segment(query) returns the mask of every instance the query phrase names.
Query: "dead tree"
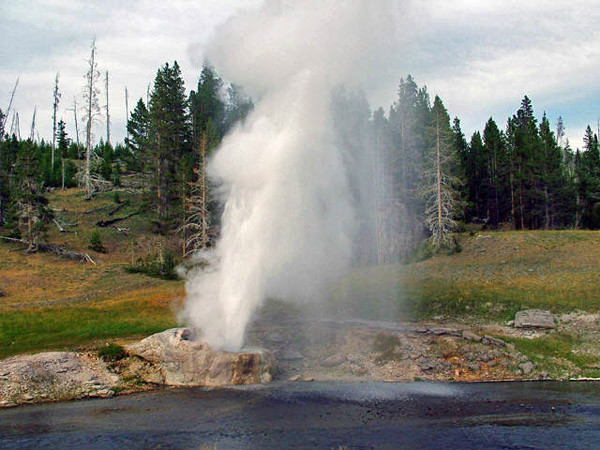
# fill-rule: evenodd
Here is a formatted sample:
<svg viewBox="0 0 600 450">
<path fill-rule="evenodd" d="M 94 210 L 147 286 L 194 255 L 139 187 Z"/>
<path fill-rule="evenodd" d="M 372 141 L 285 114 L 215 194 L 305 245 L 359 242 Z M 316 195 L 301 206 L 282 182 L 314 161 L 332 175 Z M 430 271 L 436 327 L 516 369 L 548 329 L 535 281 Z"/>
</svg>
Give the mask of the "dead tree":
<svg viewBox="0 0 600 450">
<path fill-rule="evenodd" d="M 30 139 L 33 143 L 34 142 L 35 134 L 35 128 L 36 114 L 37 106 L 34 106 L 34 110 L 33 114 L 31 127 L 30 134 Z"/>
<path fill-rule="evenodd" d="M 51 164 L 52 172 L 54 169 L 55 156 L 56 140 L 57 118 L 57 111 L 60 98 L 61 94 L 59 92 L 58 85 L 59 77 L 59 73 L 57 73 L 55 78 L 55 82 L 53 92 L 53 96 L 54 100 L 53 105 L 53 126 L 52 147 L 51 160 Z"/>
<path fill-rule="evenodd" d="M 208 190 L 206 175 L 206 158 L 207 136 L 203 133 L 200 144 L 199 166 L 193 170 L 196 175 L 196 180 L 189 183 L 190 189 L 190 196 L 184 196 L 184 219 L 183 224 L 180 230 L 183 236 L 182 252 L 184 257 L 198 250 L 204 249 L 208 246 L 209 240 L 209 231 Z"/>
<path fill-rule="evenodd" d="M 4 137 L 4 133 L 6 124 L 14 98 L 16 90 L 18 86 L 19 80 L 19 78 L 17 78 L 14 87 L 12 91 L 7 110 L 5 112 L 5 116 L 1 119 L 0 128 L 0 142 Z M 13 122 L 14 120 L 14 115 L 13 117 Z M 12 132 L 12 128 L 11 126 L 11 130 Z"/>
<path fill-rule="evenodd" d="M 127 126 L 129 118 L 128 96 L 128 90 L 126 85 L 125 87 L 125 100 L 126 114 L 126 118 L 125 122 L 126 126 L 126 141 L 124 142 L 128 143 L 129 141 L 129 130 Z"/>
<path fill-rule="evenodd" d="M 78 148 L 80 144 L 79 137 L 78 123 L 77 114 L 77 106 L 76 97 L 74 97 L 73 100 L 73 107 L 71 108 L 74 114 L 74 119 L 75 129 L 76 141 Z"/>
<path fill-rule="evenodd" d="M 90 165 L 93 151 L 92 146 L 92 127 L 95 119 L 100 110 L 98 104 L 98 97 L 99 91 L 97 87 L 97 83 L 99 79 L 100 74 L 97 68 L 95 37 L 91 45 L 91 55 L 88 61 L 88 69 L 85 75 L 86 84 L 84 88 L 86 120 L 86 153 L 84 173 L 83 178 L 86 198 L 90 197 L 92 193 L 92 187 Z"/>
<path fill-rule="evenodd" d="M 457 206 L 456 192 L 455 188 L 459 182 L 457 178 L 451 174 L 451 168 L 454 154 L 453 154 L 448 133 L 449 127 L 449 120 L 447 113 L 437 96 L 432 111 L 435 116 L 433 128 L 435 143 L 433 147 L 426 156 L 425 166 L 422 177 L 423 184 L 421 193 L 425 202 L 425 223 L 432 235 L 431 242 L 436 249 L 449 245 L 451 241 L 451 233 L 457 225 L 453 217 Z"/>
<path fill-rule="evenodd" d="M 106 111 L 106 143 L 110 145 L 110 126 L 109 103 L 109 74 L 107 70 L 105 73 L 105 83 L 106 99 L 106 103 L 105 107 Z"/>
</svg>

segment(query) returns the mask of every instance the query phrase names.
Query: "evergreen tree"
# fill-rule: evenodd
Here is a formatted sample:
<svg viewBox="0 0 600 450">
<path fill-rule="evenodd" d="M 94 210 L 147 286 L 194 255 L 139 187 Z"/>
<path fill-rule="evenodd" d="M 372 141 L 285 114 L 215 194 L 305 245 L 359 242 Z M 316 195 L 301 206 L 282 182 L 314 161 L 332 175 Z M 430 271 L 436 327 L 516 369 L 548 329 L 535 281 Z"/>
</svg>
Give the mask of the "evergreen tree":
<svg viewBox="0 0 600 450">
<path fill-rule="evenodd" d="M 391 163 L 394 169 L 394 180 L 396 196 L 399 209 L 399 216 L 402 222 L 400 227 L 403 231 L 399 239 L 399 247 L 406 253 L 410 252 L 421 239 L 423 235 L 423 225 L 420 215 L 422 210 L 421 199 L 418 190 L 420 180 L 419 176 L 425 145 L 425 130 L 429 117 L 429 98 L 425 88 L 419 89 L 413 78 L 409 75 L 405 80 L 401 78 L 398 93 L 398 98 L 390 109 L 389 122 L 392 144 L 394 149 Z"/>
<path fill-rule="evenodd" d="M 221 97 L 222 81 L 218 76 L 209 62 L 205 60 L 198 83 L 197 91 L 190 91 L 189 101 L 192 121 L 192 136 L 194 148 L 198 148 L 199 142 L 206 128 L 208 121 L 211 120 L 217 128 L 221 137 L 224 130 L 224 118 L 225 106 Z"/>
<path fill-rule="evenodd" d="M 508 194 L 508 167 L 509 161 L 506 149 L 504 137 L 493 118 L 490 118 L 486 124 L 483 135 L 483 147 L 486 160 L 486 180 L 485 184 L 486 188 L 486 216 L 490 226 L 497 228 L 501 222 L 507 219 L 507 214 L 509 207 L 506 201 Z"/>
<path fill-rule="evenodd" d="M 148 143 L 150 121 L 148 109 L 140 97 L 127 123 L 127 128 L 128 136 L 125 142 L 132 156 L 132 161 L 128 164 L 133 170 L 137 169 L 138 171 L 148 164 L 148 154 L 147 154 L 149 142 Z"/>
<path fill-rule="evenodd" d="M 158 70 L 150 100 L 149 117 L 149 149 L 152 159 L 152 165 L 154 176 L 154 184 L 153 189 L 156 195 L 158 217 L 162 219 L 168 219 L 172 217 L 172 212 L 182 195 L 177 188 L 177 175 L 180 160 L 189 149 L 189 133 L 187 107 L 184 84 L 179 67 L 176 60 L 171 68 L 168 63 L 162 68 Z"/>
<path fill-rule="evenodd" d="M 48 207 L 48 200 L 43 196 L 38 160 L 36 156 L 34 145 L 31 140 L 20 142 L 18 156 L 16 164 L 16 178 L 18 181 L 15 187 L 12 198 L 14 203 L 18 220 L 18 227 L 21 235 L 25 235 L 28 246 L 28 251 L 35 251 L 40 238 L 45 231 L 48 223 L 52 218 L 52 214 Z"/>
<path fill-rule="evenodd" d="M 58 149 L 58 153 L 61 158 L 61 189 L 65 190 L 65 186 L 69 183 L 66 183 L 66 161 L 68 157 L 69 141 L 68 143 L 67 134 L 65 130 L 65 123 L 62 119 L 58 122 L 57 131 Z"/>
</svg>

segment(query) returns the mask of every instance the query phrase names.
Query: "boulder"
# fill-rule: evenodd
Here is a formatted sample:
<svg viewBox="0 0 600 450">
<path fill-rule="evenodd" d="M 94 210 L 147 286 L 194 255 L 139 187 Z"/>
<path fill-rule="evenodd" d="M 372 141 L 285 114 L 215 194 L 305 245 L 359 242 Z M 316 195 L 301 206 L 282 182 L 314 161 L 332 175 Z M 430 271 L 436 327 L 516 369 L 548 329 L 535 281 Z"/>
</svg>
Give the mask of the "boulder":
<svg viewBox="0 0 600 450">
<path fill-rule="evenodd" d="M 104 362 L 100 360 L 94 355 L 70 352 L 46 352 L 32 355 L 19 355 L 0 361 L 0 372 L 2 379 L 0 386 L 0 406 L 8 406 L 16 404 L 49 400 L 66 400 L 94 395 L 100 391 L 107 391 L 119 382 L 120 378 L 116 375 L 109 372 Z"/>
<path fill-rule="evenodd" d="M 464 330 L 462 334 L 462 337 L 466 340 L 476 342 L 480 342 L 482 339 L 482 337 L 478 335 L 467 330 Z"/>
<path fill-rule="evenodd" d="M 534 368 L 534 364 L 530 361 L 527 361 L 527 362 L 519 364 L 519 367 L 522 371 L 524 375 L 530 375 Z"/>
<path fill-rule="evenodd" d="M 533 328 L 554 329 L 556 326 L 553 314 L 548 311 L 544 310 L 531 309 L 517 312 L 514 321 L 514 327 L 519 328 Z"/>
<path fill-rule="evenodd" d="M 125 346 L 127 352 L 153 363 L 164 378 L 164 384 L 175 386 L 202 386 L 215 387 L 231 385 L 243 385 L 271 382 L 273 361 L 272 355 L 266 350 L 257 348 L 251 349 L 244 349 L 239 352 L 217 351 L 213 350 L 202 339 L 198 330 L 191 328 L 176 328 L 152 335 L 136 343 Z"/>
<path fill-rule="evenodd" d="M 340 355 L 333 355 L 321 361 L 321 366 L 326 367 L 333 367 L 338 366 L 343 363 L 344 363 L 346 359 L 344 356 Z"/>
</svg>

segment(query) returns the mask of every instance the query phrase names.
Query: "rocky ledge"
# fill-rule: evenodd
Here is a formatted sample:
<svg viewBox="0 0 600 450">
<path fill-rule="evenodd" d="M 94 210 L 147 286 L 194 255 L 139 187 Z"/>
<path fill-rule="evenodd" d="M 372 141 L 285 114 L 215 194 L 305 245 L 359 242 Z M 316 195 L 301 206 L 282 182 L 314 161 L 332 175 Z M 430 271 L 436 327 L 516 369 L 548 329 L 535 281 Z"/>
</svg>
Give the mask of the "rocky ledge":
<svg viewBox="0 0 600 450">
<path fill-rule="evenodd" d="M 273 360 L 270 352 L 259 348 L 243 350 L 237 353 L 211 350 L 194 329 L 176 328 L 153 335 L 135 343 L 125 346 L 126 353 L 121 359 L 107 363 L 93 353 L 63 352 L 48 352 L 32 355 L 20 355 L 0 361 L 0 407 L 8 407 L 26 403 L 75 399 L 89 397 L 110 397 L 119 392 L 129 392 L 165 386 L 198 386 L 215 387 L 266 383 L 272 380 Z"/>
</svg>

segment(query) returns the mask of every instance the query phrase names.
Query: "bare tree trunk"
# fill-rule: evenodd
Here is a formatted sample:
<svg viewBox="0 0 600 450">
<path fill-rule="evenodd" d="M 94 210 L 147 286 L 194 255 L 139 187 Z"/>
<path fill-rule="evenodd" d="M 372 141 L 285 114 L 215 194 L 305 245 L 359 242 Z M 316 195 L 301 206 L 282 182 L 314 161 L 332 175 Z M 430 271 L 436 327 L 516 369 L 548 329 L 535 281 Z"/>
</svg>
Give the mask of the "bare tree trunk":
<svg viewBox="0 0 600 450">
<path fill-rule="evenodd" d="M 96 105 L 94 105 L 95 83 L 95 54 L 96 50 L 95 43 L 95 38 L 92 44 L 91 55 L 89 63 L 90 67 L 88 75 L 87 96 L 87 106 L 88 108 L 87 113 L 86 136 L 86 151 L 85 172 L 84 176 L 85 180 L 85 187 L 86 197 L 90 197 L 92 191 L 91 186 L 90 161 L 91 161 L 92 129 L 93 113 Z"/>
<path fill-rule="evenodd" d="M 443 236 L 443 222 L 442 199 L 442 184 L 441 161 L 440 135 L 439 122 L 439 111 L 436 115 L 436 162 L 437 188 L 438 224 L 438 228 L 437 232 L 438 236 L 438 242 L 442 242 Z"/>
<path fill-rule="evenodd" d="M 513 224 L 513 229 L 517 229 L 516 211 L 515 202 L 514 176 L 514 165 L 512 161 L 511 160 L 510 172 L 509 176 L 510 180 L 511 205 L 511 213 Z"/>
<path fill-rule="evenodd" d="M 10 97 L 9 104 L 5 112 L 5 116 L 0 124 L 0 142 L 4 138 L 6 122 L 7 122 L 10 110 L 14 99 L 15 93 L 17 89 L 19 81 L 19 78 L 17 78 L 13 89 Z"/>
<path fill-rule="evenodd" d="M 106 102 L 106 140 L 107 144 L 110 144 L 110 125 L 109 104 L 109 75 L 108 71 L 106 71 L 105 76 L 105 80 Z"/>
<path fill-rule="evenodd" d="M 549 228 L 551 219 L 550 219 L 549 198 L 548 188 L 546 184 L 544 187 L 545 207 L 545 220 L 544 229 L 548 230 Z"/>
<path fill-rule="evenodd" d="M 78 123 L 77 116 L 77 104 L 76 99 L 74 96 L 73 101 L 74 123 L 75 127 L 76 141 L 78 148 L 80 144 L 79 137 Z"/>
<path fill-rule="evenodd" d="M 129 133 L 127 125 L 128 124 L 129 116 L 128 97 L 128 90 L 126 86 L 125 89 L 125 100 L 126 114 L 126 118 L 125 122 L 126 126 L 126 142 L 129 142 Z"/>
<path fill-rule="evenodd" d="M 36 114 L 37 108 L 35 105 L 32 120 L 32 121 L 30 133 L 30 139 L 32 142 L 33 143 L 34 142 L 35 134 L 35 128 Z"/>
<path fill-rule="evenodd" d="M 200 152 L 201 150 L 200 159 L 201 157 L 200 166 L 200 172 L 199 174 L 200 180 L 201 202 L 200 200 L 201 207 L 204 212 L 201 221 L 201 237 L 200 242 L 201 248 L 206 248 L 208 243 L 208 232 L 207 209 L 207 201 L 206 170 L 205 160 L 206 154 L 206 148 L 207 140 L 205 132 L 202 137 Z"/>
<path fill-rule="evenodd" d="M 60 96 L 59 90 L 58 89 L 59 73 L 57 73 L 55 79 L 55 83 L 53 93 L 54 100 L 53 107 L 53 127 L 52 146 L 51 161 L 51 165 L 52 171 L 54 171 L 55 153 L 56 144 L 57 112 Z"/>
</svg>

